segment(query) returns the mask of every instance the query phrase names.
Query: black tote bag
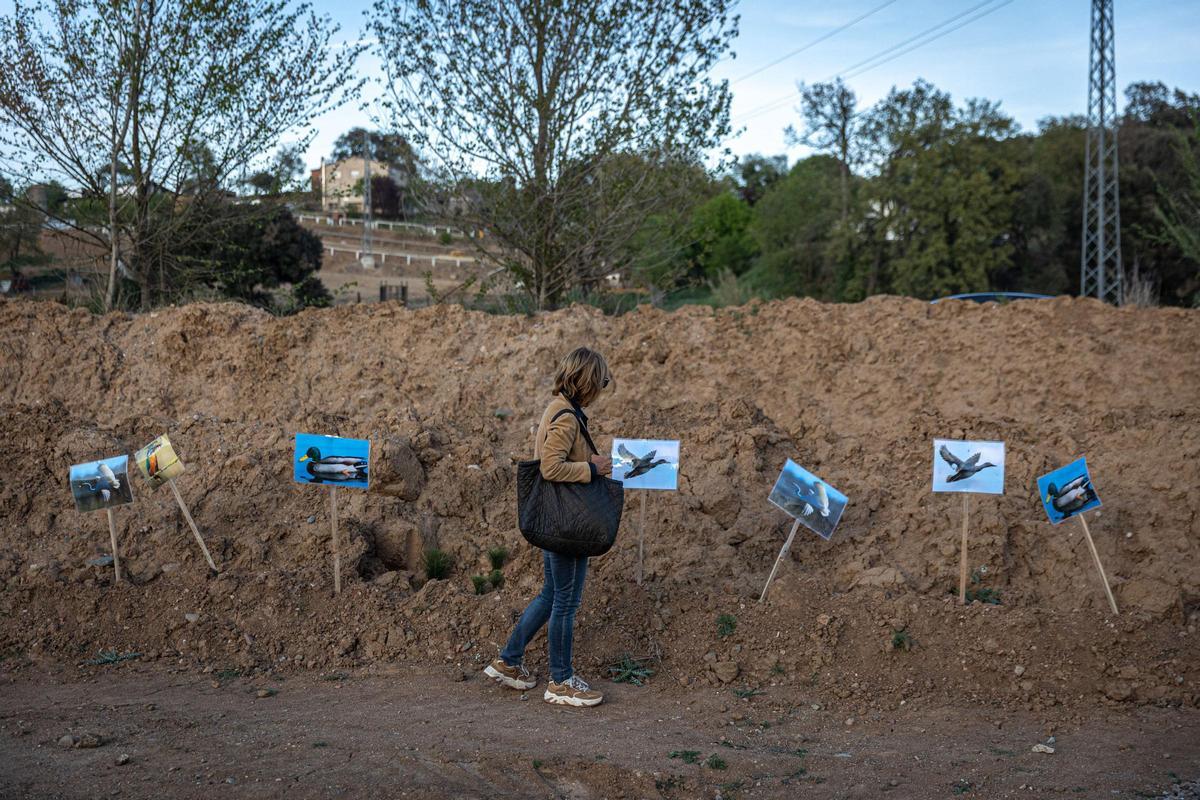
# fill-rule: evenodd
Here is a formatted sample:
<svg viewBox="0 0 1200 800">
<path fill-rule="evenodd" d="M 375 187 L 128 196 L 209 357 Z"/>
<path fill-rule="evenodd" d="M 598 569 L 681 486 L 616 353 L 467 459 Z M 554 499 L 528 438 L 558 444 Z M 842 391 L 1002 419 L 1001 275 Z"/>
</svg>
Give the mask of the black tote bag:
<svg viewBox="0 0 1200 800">
<path fill-rule="evenodd" d="M 525 539 L 535 546 L 548 551 L 571 557 L 591 557 L 603 555 L 613 546 L 619 528 L 623 507 L 623 486 L 621 482 L 598 476 L 589 483 L 572 483 L 548 481 L 541 476 L 540 460 L 518 462 L 517 479 L 517 499 L 519 527 Z M 597 453 L 583 420 L 575 413 L 580 429 L 593 453 Z M 552 417 L 551 422 L 564 414 L 574 414 L 573 410 L 565 409 Z"/>
</svg>

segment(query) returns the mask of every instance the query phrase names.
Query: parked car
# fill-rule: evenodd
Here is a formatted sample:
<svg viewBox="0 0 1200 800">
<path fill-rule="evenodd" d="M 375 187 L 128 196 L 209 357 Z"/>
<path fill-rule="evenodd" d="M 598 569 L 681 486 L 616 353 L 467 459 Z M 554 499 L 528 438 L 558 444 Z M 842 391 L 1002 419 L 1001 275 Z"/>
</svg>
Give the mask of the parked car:
<svg viewBox="0 0 1200 800">
<path fill-rule="evenodd" d="M 936 303 L 946 300 L 963 300 L 981 303 L 992 302 L 1005 303 L 1018 300 L 1037 299 L 1052 299 L 1050 295 L 1020 292 L 982 292 L 978 293 L 970 293 L 958 294 L 932 300 L 931 303 Z"/>
</svg>

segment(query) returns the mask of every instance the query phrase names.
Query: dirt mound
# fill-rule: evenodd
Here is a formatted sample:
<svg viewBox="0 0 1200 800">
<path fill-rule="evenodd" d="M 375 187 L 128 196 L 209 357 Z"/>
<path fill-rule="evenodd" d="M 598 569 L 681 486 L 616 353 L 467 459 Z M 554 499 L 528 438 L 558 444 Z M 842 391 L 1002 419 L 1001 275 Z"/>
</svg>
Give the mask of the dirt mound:
<svg viewBox="0 0 1200 800">
<path fill-rule="evenodd" d="M 95 316 L 51 304 L 0 302 L 0 437 L 6 449 L 0 498 L 0 655 L 77 660 L 103 648 L 247 669 L 299 665 L 319 668 L 397 660 L 472 662 L 490 656 L 541 579 L 540 560 L 515 531 L 514 465 L 527 455 L 557 359 L 573 345 L 592 343 L 608 354 L 617 387 L 591 411 L 600 448 L 614 435 L 682 439 L 681 491 L 648 497 L 645 587 L 634 585 L 636 495 L 615 552 L 593 563 L 576 651 L 594 671 L 623 653 L 662 657 L 660 668 L 679 680 L 828 687 L 851 706 L 950 690 L 1032 706 L 1092 702 L 1099 691 L 1116 700 L 1198 703 L 1196 623 L 1200 615 L 1200 355 L 1200 312 L 1114 309 L 1092 301 L 1061 299 L 1000 307 L 881 298 L 851 306 L 793 300 L 720 311 L 697 307 L 669 313 L 645 309 L 615 319 L 581 307 L 532 318 L 487 316 L 451 306 L 411 312 L 390 304 L 348 307 L 279 319 L 239 305 L 194 305 L 147 314 Z M 178 483 L 223 572 L 211 577 L 167 489 L 150 494 L 135 478 L 135 504 L 115 512 L 129 581 L 114 587 L 110 568 L 87 563 L 109 550 L 103 515 L 75 513 L 66 480 L 69 464 L 134 450 L 167 431 L 189 469 Z M 1003 605 L 957 608 L 946 597 L 957 581 L 958 499 L 929 493 L 931 440 L 934 436 L 1007 441 L 1007 495 L 973 502 L 970 558 L 981 587 L 997 592 Z M 326 493 L 291 482 L 292 435 L 296 430 L 372 438 L 375 489 L 340 492 L 345 591 L 333 598 Z M 802 533 L 765 607 L 755 602 L 790 522 L 765 499 L 787 456 L 813 470 L 851 497 L 832 542 Z M 1036 498 L 1036 476 L 1085 452 L 1104 503 L 1091 526 L 1123 614 L 1111 620 L 1078 526 L 1049 526 Z M 503 590 L 477 597 L 469 576 L 487 571 L 486 550 L 500 544 L 513 553 Z M 434 545 L 451 553 L 456 567 L 448 581 L 423 581 L 418 555 Z M 738 618 L 736 631 L 719 637 L 714 619 L 723 612 Z"/>
</svg>

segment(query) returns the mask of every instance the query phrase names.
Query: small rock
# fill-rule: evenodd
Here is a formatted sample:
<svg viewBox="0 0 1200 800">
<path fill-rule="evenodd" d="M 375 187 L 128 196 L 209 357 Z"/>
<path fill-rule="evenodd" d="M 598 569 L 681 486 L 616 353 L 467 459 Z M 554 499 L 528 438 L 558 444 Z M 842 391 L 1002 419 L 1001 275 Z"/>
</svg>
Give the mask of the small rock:
<svg viewBox="0 0 1200 800">
<path fill-rule="evenodd" d="M 103 737 L 98 733 L 85 732 L 77 737 L 75 744 L 76 747 L 90 749 L 100 747 L 104 742 Z"/>
<path fill-rule="evenodd" d="M 844 724 L 847 726 L 852 726 L 854 723 L 854 718 L 850 717 L 846 719 Z"/>
<path fill-rule="evenodd" d="M 823 627 L 828 625 L 832 618 L 827 614 L 822 613 L 817 617 L 817 621 L 818 625 Z"/>
<path fill-rule="evenodd" d="M 1104 692 L 1107 697 L 1115 701 L 1124 701 L 1132 697 L 1133 691 L 1131 686 L 1127 683 L 1120 681 L 1110 682 L 1104 689 Z"/>
<path fill-rule="evenodd" d="M 814 711 L 820 711 L 821 709 L 822 708 L 820 704 L 815 703 L 811 705 L 811 709 Z"/>
<path fill-rule="evenodd" d="M 114 763 L 118 766 L 122 766 L 128 764 L 131 760 L 129 755 L 122 753 L 116 758 Z"/>
<path fill-rule="evenodd" d="M 1035 686 L 1034 682 L 1030 680 L 1025 680 L 1020 682 L 1020 687 L 1025 693 L 1032 692 Z"/>
<path fill-rule="evenodd" d="M 720 661 L 713 664 L 712 670 L 722 683 L 728 683 L 734 680 L 740 672 L 740 667 L 736 662 L 728 661 Z"/>
<path fill-rule="evenodd" d="M 189 612 L 184 614 L 185 620 L 190 623 L 194 623 L 198 621 L 200 617 L 199 613 Z"/>
<path fill-rule="evenodd" d="M 94 558 L 86 562 L 89 566 L 102 567 L 112 566 L 114 559 L 112 555 L 103 555 L 96 558 Z"/>
<path fill-rule="evenodd" d="M 262 699 L 271 697 L 276 694 L 275 690 L 269 689 L 261 689 L 256 692 L 256 697 Z"/>
<path fill-rule="evenodd" d="M 314 515 L 308 515 L 307 520 L 308 524 L 313 524 L 316 520 L 316 516 Z"/>
<path fill-rule="evenodd" d="M 1039 744 L 1034 745 L 1031 749 L 1033 753 L 1037 753 L 1050 754 L 1054 754 L 1055 752 L 1054 748 L 1044 744 Z"/>
<path fill-rule="evenodd" d="M 983 647 L 984 651 L 989 654 L 994 654 L 998 652 L 1000 648 L 998 642 L 993 638 L 989 638 L 984 641 Z"/>
<path fill-rule="evenodd" d="M 165 574 L 170 574 L 175 572 L 179 570 L 181 566 L 180 563 L 172 562 L 163 564 L 160 569 Z"/>
<path fill-rule="evenodd" d="M 71 748 L 75 746 L 76 740 L 74 736 L 70 734 L 66 734 L 57 740 L 57 745 L 66 748 Z"/>
<path fill-rule="evenodd" d="M 1014 674 L 1019 677 L 1025 673 L 1026 669 L 1023 665 L 1017 665 L 1014 669 Z"/>
<path fill-rule="evenodd" d="M 464 670 L 456 667 L 451 669 L 450 674 L 450 679 L 455 682 L 461 682 L 466 681 L 468 676 Z"/>
</svg>

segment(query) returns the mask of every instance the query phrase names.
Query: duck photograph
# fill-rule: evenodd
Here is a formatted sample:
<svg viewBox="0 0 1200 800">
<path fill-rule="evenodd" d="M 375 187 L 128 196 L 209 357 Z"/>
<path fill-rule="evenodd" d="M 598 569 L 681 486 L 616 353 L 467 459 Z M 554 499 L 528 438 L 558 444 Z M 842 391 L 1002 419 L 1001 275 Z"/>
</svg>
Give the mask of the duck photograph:
<svg viewBox="0 0 1200 800">
<path fill-rule="evenodd" d="M 1072 462 L 1040 477 L 1038 481 L 1039 497 L 1052 524 L 1058 524 L 1070 517 L 1101 506 L 1101 502 L 1093 486 L 1086 462 L 1086 458 L 1081 457 Z"/>
<path fill-rule="evenodd" d="M 71 490 L 78 510 L 82 512 L 88 512 L 131 503 L 133 499 L 128 477 L 128 456 L 123 455 L 75 465 L 70 468 L 69 478 Z"/>
<path fill-rule="evenodd" d="M 998 494 L 1004 494 L 1005 447 L 1003 442 L 987 441 L 962 441 L 935 439 L 933 443 L 933 492 L 956 492 Z"/>
<path fill-rule="evenodd" d="M 848 502 L 847 496 L 788 458 L 768 498 L 771 503 L 777 506 L 824 539 L 830 539 Z"/>
<path fill-rule="evenodd" d="M 612 478 L 623 483 L 626 489 L 678 490 L 679 442 L 675 440 L 614 439 L 612 450 Z"/>
<path fill-rule="evenodd" d="M 152 489 L 156 488 L 184 473 L 184 465 L 176 453 L 168 436 L 163 434 L 136 452 L 133 457 L 140 472 Z"/>
<path fill-rule="evenodd" d="M 302 433 L 298 433 L 295 438 L 294 461 L 294 480 L 301 483 L 322 483 L 368 489 L 368 470 L 370 454 L 370 444 L 368 440 Z"/>
</svg>

